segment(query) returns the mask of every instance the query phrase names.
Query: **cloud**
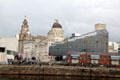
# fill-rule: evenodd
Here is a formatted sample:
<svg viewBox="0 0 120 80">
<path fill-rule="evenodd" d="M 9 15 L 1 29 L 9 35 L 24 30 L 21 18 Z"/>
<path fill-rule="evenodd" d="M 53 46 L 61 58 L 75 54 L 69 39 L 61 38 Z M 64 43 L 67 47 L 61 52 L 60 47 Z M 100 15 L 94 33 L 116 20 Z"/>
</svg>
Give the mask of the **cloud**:
<svg viewBox="0 0 120 80">
<path fill-rule="evenodd" d="M 31 33 L 34 35 L 47 35 L 48 32 L 51 28 L 54 21 L 54 19 L 59 19 L 59 21 L 63 27 L 66 37 L 74 32 L 76 32 L 82 34 L 89 32 L 94 31 L 94 26 L 96 23 L 100 23 L 107 24 L 107 28 L 109 32 L 110 36 L 110 40 L 115 41 L 120 41 L 119 33 L 120 25 L 119 20 L 120 22 L 120 0 L 0 0 L 0 36 L 13 36 L 17 33 L 19 33 L 24 16 L 27 16 L 30 28 Z"/>
</svg>

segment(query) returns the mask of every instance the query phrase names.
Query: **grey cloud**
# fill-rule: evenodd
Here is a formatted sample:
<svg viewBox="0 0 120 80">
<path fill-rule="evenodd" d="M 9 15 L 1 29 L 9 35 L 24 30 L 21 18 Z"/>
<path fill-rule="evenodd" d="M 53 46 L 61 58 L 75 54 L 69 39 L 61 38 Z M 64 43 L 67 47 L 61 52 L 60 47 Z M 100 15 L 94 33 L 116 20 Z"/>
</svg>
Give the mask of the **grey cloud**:
<svg viewBox="0 0 120 80">
<path fill-rule="evenodd" d="M 0 0 L 0 36 L 13 36 L 20 31 L 21 25 L 25 15 L 27 16 L 30 28 L 31 33 L 34 35 L 47 35 L 48 31 L 50 30 L 55 19 L 57 18 L 62 25 L 65 33 L 65 36 L 67 36 L 75 32 L 82 34 L 89 32 L 94 30 L 94 26 L 96 23 L 100 23 L 107 24 L 107 28 L 110 34 L 110 40 L 115 41 L 120 41 L 119 33 L 120 25 L 119 20 L 120 22 L 120 0 Z"/>
</svg>

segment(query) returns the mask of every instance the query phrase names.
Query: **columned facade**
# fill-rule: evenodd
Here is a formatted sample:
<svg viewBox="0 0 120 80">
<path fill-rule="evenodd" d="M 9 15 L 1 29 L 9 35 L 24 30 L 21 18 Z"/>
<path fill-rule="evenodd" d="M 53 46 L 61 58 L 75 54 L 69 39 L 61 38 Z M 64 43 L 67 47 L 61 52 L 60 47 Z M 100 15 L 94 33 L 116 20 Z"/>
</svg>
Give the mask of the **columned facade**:
<svg viewBox="0 0 120 80">
<path fill-rule="evenodd" d="M 60 25 L 57 19 L 52 26 L 52 29 L 48 32 L 49 46 L 52 44 L 56 43 L 57 42 L 63 41 L 64 39 L 64 32 L 62 28 L 61 23 Z M 51 60 L 55 60 L 55 56 L 50 56 Z"/>
</svg>

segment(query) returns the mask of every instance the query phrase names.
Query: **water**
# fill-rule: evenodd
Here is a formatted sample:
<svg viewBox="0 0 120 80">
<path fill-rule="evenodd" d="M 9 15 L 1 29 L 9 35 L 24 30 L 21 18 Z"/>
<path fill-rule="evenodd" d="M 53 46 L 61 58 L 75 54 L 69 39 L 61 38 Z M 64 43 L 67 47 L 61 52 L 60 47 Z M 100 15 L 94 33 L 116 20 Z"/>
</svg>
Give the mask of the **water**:
<svg viewBox="0 0 120 80">
<path fill-rule="evenodd" d="M 32 75 L 25 75 L 27 76 L 23 75 L 0 75 L 0 80 L 120 80 L 120 78 L 101 78 L 95 77 L 97 78 L 93 77 L 95 78 L 85 77 L 77 77 L 63 76 L 46 76 Z"/>
</svg>

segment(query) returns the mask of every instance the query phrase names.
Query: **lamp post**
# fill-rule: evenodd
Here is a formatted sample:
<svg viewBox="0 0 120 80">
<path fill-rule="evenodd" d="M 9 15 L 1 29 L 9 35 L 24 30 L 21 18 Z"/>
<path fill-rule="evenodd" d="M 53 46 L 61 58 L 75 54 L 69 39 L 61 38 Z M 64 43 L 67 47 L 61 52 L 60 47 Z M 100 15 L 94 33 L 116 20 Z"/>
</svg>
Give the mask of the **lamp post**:
<svg viewBox="0 0 120 80">
<path fill-rule="evenodd" d="M 68 36 L 65 41 L 66 41 L 67 52 L 65 53 L 67 53 L 67 57 L 71 57 L 69 56 L 68 55 L 69 49 L 68 38 L 69 40 Z"/>
<path fill-rule="evenodd" d="M 88 36 L 86 36 L 85 38 L 86 50 L 85 48 L 86 54 L 86 65 L 87 63 L 87 57 L 88 45 Z"/>
<path fill-rule="evenodd" d="M 69 50 L 68 38 L 69 40 L 68 36 L 66 39 L 67 49 L 67 54 Z"/>
</svg>

